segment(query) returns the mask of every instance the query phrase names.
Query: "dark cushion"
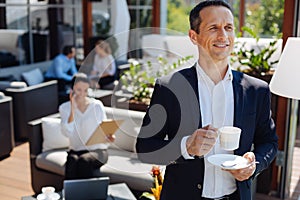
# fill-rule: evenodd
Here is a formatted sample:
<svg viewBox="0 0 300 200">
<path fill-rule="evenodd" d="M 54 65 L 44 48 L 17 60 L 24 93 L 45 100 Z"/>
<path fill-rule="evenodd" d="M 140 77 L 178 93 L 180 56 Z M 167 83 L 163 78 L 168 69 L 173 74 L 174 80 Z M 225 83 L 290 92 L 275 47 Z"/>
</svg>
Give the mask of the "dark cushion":
<svg viewBox="0 0 300 200">
<path fill-rule="evenodd" d="M 6 76 L 2 76 L 0 77 L 0 81 L 16 81 L 16 80 L 13 75 L 8 75 Z"/>
<path fill-rule="evenodd" d="M 38 68 L 32 70 L 31 71 L 25 72 L 22 73 L 22 77 L 29 87 L 30 86 L 35 85 L 43 82 L 44 80 L 43 74 L 42 73 L 40 69 Z"/>
<path fill-rule="evenodd" d="M 4 91 L 5 89 L 10 87 L 10 82 L 8 81 L 0 81 L 0 91 Z"/>
</svg>

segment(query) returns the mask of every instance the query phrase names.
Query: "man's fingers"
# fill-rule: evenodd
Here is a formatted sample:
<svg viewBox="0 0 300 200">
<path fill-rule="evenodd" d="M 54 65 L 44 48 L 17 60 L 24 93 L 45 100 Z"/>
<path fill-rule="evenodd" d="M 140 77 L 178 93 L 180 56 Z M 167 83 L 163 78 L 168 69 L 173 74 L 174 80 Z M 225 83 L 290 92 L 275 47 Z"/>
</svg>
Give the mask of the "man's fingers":
<svg viewBox="0 0 300 200">
<path fill-rule="evenodd" d="M 254 161 L 253 164 L 252 164 L 245 168 L 236 170 L 225 169 L 225 171 L 227 171 L 231 173 L 235 178 L 235 179 L 239 181 L 243 181 L 249 179 L 253 174 L 256 168 L 256 165 Z"/>
<path fill-rule="evenodd" d="M 195 131 L 187 140 L 186 146 L 189 154 L 201 156 L 206 154 L 212 149 L 215 144 L 217 136 L 218 136 L 217 133 L 216 129 L 209 125 L 208 125 L 204 127 L 196 130 Z"/>
<path fill-rule="evenodd" d="M 256 158 L 255 160 L 255 154 L 252 152 L 248 152 L 244 154 L 243 157 L 247 159 L 249 163 L 251 163 L 255 162 Z"/>
<path fill-rule="evenodd" d="M 206 126 L 201 129 L 216 131 L 216 133 L 218 129 L 209 124 L 209 125 Z"/>
<path fill-rule="evenodd" d="M 204 138 L 217 138 L 218 135 L 217 132 L 212 129 L 207 130 L 205 129 L 199 129 L 197 130 L 196 130 L 194 134 L 195 134 L 198 136 L 196 137 L 201 136 Z"/>
</svg>

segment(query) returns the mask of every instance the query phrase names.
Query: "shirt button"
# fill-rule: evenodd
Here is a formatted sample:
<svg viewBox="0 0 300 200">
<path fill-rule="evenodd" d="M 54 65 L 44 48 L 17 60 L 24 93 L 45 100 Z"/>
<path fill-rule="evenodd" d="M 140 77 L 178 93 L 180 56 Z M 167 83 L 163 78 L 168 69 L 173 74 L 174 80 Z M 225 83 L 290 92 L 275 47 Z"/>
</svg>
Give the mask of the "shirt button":
<svg viewBox="0 0 300 200">
<path fill-rule="evenodd" d="M 202 185 L 201 184 L 197 184 L 197 187 L 200 191 L 202 189 Z"/>
</svg>

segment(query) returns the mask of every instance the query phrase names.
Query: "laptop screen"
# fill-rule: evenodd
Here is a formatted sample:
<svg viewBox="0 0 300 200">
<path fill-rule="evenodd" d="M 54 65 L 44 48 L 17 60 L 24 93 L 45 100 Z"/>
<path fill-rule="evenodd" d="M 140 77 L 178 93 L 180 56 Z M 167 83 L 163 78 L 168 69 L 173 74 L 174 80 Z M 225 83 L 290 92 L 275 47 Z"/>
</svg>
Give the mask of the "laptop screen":
<svg viewBox="0 0 300 200">
<path fill-rule="evenodd" d="M 98 177 L 100 178 L 83 179 L 69 180 L 65 180 L 64 183 L 64 191 L 63 195 L 65 200 L 106 200 L 107 198 L 107 194 L 109 182 L 109 177 Z"/>
</svg>

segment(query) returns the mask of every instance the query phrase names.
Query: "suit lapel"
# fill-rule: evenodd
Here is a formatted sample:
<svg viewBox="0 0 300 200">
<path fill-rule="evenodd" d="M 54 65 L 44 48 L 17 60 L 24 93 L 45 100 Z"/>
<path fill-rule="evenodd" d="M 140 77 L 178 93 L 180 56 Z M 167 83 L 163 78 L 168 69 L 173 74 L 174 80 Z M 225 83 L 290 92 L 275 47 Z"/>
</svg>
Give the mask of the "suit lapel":
<svg viewBox="0 0 300 200">
<path fill-rule="evenodd" d="M 242 116 L 244 104 L 243 87 L 241 82 L 242 80 L 242 74 L 238 72 L 234 71 L 232 71 L 233 75 L 233 80 L 232 85 L 233 83 L 234 101 L 234 121 L 233 125 L 239 127 L 243 126 L 242 125 Z M 191 98 L 196 94 L 198 104 L 196 110 L 200 110 L 199 111 L 200 120 L 198 117 L 193 117 L 194 123 L 199 123 L 198 127 L 202 127 L 202 120 L 201 115 L 199 98 L 198 85 L 197 75 L 196 68 L 196 63 L 194 66 L 190 68 L 190 69 L 187 74 L 186 72 L 186 77 L 193 89 L 194 90 L 189 90 L 189 97 Z M 190 104 L 192 112 L 193 111 L 195 111 L 195 105 Z"/>
<path fill-rule="evenodd" d="M 242 74 L 235 71 L 232 71 L 233 75 L 233 80 L 232 85 L 233 83 L 234 101 L 234 120 L 233 125 L 237 127 L 242 128 L 242 115 L 243 111 L 244 103 L 243 87 L 241 82 L 242 78 L 241 79 Z M 235 154 L 238 154 L 238 150 L 240 149 L 234 150 Z"/>
<path fill-rule="evenodd" d="M 236 126 L 238 127 L 242 125 L 241 122 L 241 117 L 243 110 L 243 106 L 244 102 L 243 97 L 243 88 L 241 84 L 241 78 L 238 74 L 233 71 L 233 83 L 234 101 L 234 126 Z"/>
<path fill-rule="evenodd" d="M 195 115 L 194 114 L 192 119 L 194 124 L 195 124 L 195 127 L 202 127 L 202 120 L 201 115 L 199 98 L 198 83 L 196 67 L 197 66 L 196 63 L 195 64 L 193 67 L 189 68 L 190 69 L 186 75 L 186 77 L 193 90 L 188 90 L 189 99 L 194 99 L 196 95 L 196 97 L 197 99 L 196 104 L 190 103 L 190 108 L 193 112 L 197 111 L 199 115 L 197 116 Z M 195 101 L 190 101 L 193 102 Z"/>
</svg>

